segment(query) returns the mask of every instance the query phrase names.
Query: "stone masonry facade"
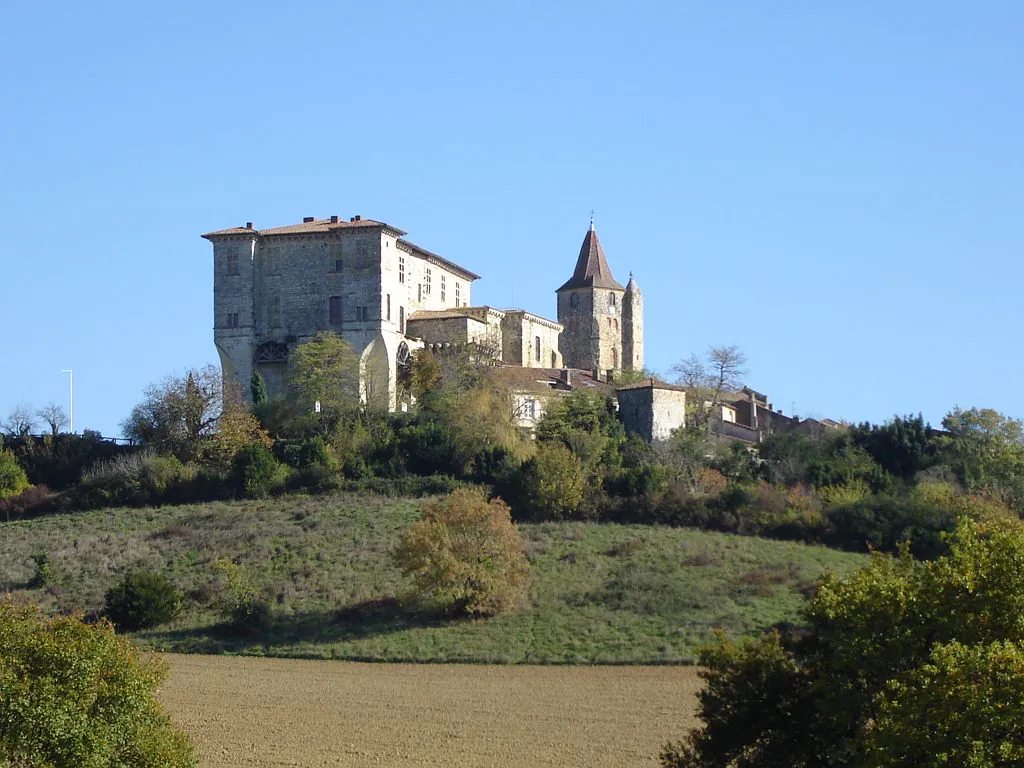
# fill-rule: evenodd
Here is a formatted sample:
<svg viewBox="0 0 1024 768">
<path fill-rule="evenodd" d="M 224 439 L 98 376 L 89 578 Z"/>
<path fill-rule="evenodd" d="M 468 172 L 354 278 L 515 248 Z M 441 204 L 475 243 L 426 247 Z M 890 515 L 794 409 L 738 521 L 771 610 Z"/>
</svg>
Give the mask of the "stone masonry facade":
<svg viewBox="0 0 1024 768">
<path fill-rule="evenodd" d="M 615 282 L 592 224 L 584 240 L 573 278 L 557 291 L 558 323 L 524 310 L 472 306 L 471 290 L 476 274 L 405 239 L 406 232 L 381 221 L 335 216 L 321 219 L 307 217 L 299 224 L 258 230 L 251 223 L 202 235 L 213 244 L 214 280 L 214 339 L 226 380 L 234 380 L 247 397 L 252 373 L 261 373 L 273 398 L 286 388 L 288 362 L 297 345 L 323 330 L 335 331 L 360 353 L 361 398 L 394 411 L 398 403 L 397 372 L 416 348 L 474 343 L 492 347 L 501 364 L 554 370 L 564 366 L 601 372 L 643 368 L 643 312 L 641 292 L 632 278 L 625 288 Z"/>
</svg>

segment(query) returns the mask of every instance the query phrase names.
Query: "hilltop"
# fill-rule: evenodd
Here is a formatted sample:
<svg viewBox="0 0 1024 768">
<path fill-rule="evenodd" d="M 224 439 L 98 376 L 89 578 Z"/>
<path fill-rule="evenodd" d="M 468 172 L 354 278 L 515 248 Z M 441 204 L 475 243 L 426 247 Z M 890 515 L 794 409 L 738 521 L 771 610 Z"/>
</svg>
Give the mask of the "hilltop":
<svg viewBox="0 0 1024 768">
<path fill-rule="evenodd" d="M 535 663 L 685 663 L 693 661 L 695 648 L 721 630 L 734 635 L 753 633 L 779 622 L 796 621 L 801 600 L 825 568 L 846 573 L 864 563 L 864 556 L 813 546 L 677 528 L 575 522 L 523 524 L 521 528 L 533 569 L 528 604 L 515 614 L 485 620 L 452 621 L 415 612 L 399 603 L 406 586 L 388 554 L 402 528 L 417 517 L 419 501 L 347 494 L 136 509 L 114 508 L 5 524 L 0 542 L 0 588 L 52 611 L 100 611 L 105 592 L 126 568 L 163 569 L 188 596 L 184 613 L 170 625 L 134 636 L 142 646 L 180 652 L 225 652 L 264 655 L 385 661 Z M 258 637 L 238 636 L 224 627 L 214 605 L 216 589 L 212 566 L 219 557 L 238 562 L 270 599 L 277 620 L 270 632 Z M 47 554 L 51 573 L 46 586 L 30 588 L 33 553 Z"/>
</svg>

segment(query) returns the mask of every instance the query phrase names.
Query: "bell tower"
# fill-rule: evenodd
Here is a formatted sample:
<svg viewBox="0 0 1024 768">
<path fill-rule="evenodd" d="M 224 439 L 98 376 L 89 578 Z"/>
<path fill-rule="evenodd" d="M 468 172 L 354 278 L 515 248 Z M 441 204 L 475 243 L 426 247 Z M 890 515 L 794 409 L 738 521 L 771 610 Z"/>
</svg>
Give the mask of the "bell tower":
<svg viewBox="0 0 1024 768">
<path fill-rule="evenodd" d="M 558 321 L 565 329 L 561 335 L 560 344 L 565 366 L 577 369 L 606 371 L 632 367 L 632 359 L 626 358 L 623 341 L 623 306 L 626 289 L 614 280 L 592 220 L 584 238 L 572 277 L 556 291 Z"/>
</svg>

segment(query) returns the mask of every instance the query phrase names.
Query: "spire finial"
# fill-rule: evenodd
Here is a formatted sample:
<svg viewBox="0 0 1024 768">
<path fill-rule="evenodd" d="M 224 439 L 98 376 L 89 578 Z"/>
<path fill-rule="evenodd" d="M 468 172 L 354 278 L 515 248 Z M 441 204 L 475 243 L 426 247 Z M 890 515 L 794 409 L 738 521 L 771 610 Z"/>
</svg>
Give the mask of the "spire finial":
<svg viewBox="0 0 1024 768">
<path fill-rule="evenodd" d="M 595 211 L 591 208 L 590 215 L 590 231 L 594 231 L 594 217 Z"/>
</svg>

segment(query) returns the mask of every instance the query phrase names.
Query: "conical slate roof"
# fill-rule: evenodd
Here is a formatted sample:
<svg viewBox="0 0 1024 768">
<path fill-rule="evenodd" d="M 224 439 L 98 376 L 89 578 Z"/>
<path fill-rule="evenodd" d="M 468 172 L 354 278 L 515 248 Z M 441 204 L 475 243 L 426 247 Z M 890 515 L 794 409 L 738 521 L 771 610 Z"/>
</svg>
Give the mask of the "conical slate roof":
<svg viewBox="0 0 1024 768">
<path fill-rule="evenodd" d="M 573 276 L 555 292 L 559 292 L 570 289 L 594 287 L 610 289 L 625 290 L 613 277 L 602 247 L 596 232 L 591 224 L 582 244 Z"/>
</svg>

